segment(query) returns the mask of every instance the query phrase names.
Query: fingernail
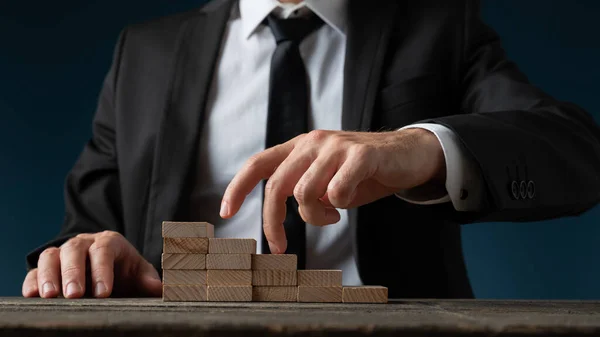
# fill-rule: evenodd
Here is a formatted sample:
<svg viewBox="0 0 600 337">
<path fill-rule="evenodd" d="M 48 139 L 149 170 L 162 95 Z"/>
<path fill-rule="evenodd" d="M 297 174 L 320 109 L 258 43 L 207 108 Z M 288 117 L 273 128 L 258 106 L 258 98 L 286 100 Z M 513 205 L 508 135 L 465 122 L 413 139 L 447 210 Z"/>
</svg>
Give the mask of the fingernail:
<svg viewBox="0 0 600 337">
<path fill-rule="evenodd" d="M 55 288 L 52 282 L 47 282 L 43 284 L 42 289 L 43 295 L 47 295 L 53 292 L 55 292 Z"/>
<path fill-rule="evenodd" d="M 229 206 L 227 201 L 223 201 L 221 204 L 220 212 L 220 216 L 223 217 L 225 217 L 229 215 Z"/>
<path fill-rule="evenodd" d="M 103 282 L 98 282 L 96 285 L 95 291 L 95 295 L 98 296 L 104 295 L 106 293 L 107 289 L 107 288 Z"/>
<path fill-rule="evenodd" d="M 74 282 L 72 282 L 67 285 L 67 286 L 65 294 L 68 297 L 70 297 L 78 295 L 80 292 L 81 294 L 81 288 L 78 283 Z"/>
<path fill-rule="evenodd" d="M 279 247 L 276 247 L 273 243 L 269 242 L 268 243 L 271 254 L 279 254 L 280 252 L 278 248 Z"/>
</svg>

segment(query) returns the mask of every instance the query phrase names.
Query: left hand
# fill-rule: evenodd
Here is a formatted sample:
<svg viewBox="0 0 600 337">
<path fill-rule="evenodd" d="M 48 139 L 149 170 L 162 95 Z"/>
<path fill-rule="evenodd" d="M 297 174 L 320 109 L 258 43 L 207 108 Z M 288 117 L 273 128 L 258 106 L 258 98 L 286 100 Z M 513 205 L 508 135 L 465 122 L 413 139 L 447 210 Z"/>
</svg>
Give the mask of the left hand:
<svg viewBox="0 0 600 337">
<path fill-rule="evenodd" d="M 224 218 L 230 218 L 236 214 L 247 196 L 261 180 L 268 179 L 265 189 L 263 216 L 264 231 L 272 253 L 284 253 L 287 245 L 283 224 L 286 212 L 286 199 L 293 194 L 299 205 L 299 212 L 305 222 L 319 226 L 337 223 L 341 218 L 336 208 L 351 208 L 361 206 L 403 190 L 429 183 L 442 183 L 445 179 L 445 160 L 441 146 L 434 134 L 424 129 L 413 128 L 400 131 L 380 132 L 354 132 L 317 130 L 297 137 L 285 143 L 268 149 L 251 157 L 230 183 L 223 197 L 220 215 Z"/>
</svg>

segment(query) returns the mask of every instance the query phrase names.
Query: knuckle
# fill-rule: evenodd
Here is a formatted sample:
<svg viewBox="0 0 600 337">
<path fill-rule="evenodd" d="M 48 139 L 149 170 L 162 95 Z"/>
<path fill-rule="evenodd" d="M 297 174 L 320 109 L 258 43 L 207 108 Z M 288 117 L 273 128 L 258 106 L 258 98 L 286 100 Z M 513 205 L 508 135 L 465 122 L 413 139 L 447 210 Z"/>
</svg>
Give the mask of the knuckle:
<svg viewBox="0 0 600 337">
<path fill-rule="evenodd" d="M 57 268 L 45 267 L 40 267 L 42 268 L 38 269 L 37 274 L 38 279 L 42 280 L 43 281 L 47 280 L 51 280 L 57 276 L 58 270 Z"/>
<path fill-rule="evenodd" d="M 61 268 L 61 272 L 64 279 L 68 279 L 68 280 L 76 278 L 82 273 L 82 269 L 76 265 L 70 264 Z"/>
<path fill-rule="evenodd" d="M 335 203 L 338 206 L 344 206 L 339 204 L 341 203 L 339 202 L 344 202 L 348 197 L 349 192 L 348 187 L 344 184 L 337 184 L 331 188 L 328 192 L 328 195 L 331 201 Z"/>
<path fill-rule="evenodd" d="M 253 171 L 261 167 L 262 160 L 262 156 L 259 154 L 254 154 L 247 160 L 246 165 L 246 169 Z"/>
<path fill-rule="evenodd" d="M 61 252 L 65 250 L 74 250 L 80 249 L 84 245 L 84 241 L 81 237 L 77 236 L 73 238 L 64 243 L 62 247 L 64 250 L 61 250 Z"/>
<path fill-rule="evenodd" d="M 332 135 L 329 137 L 329 142 L 336 145 L 340 144 L 346 141 L 345 137 L 341 134 L 337 133 Z"/>
<path fill-rule="evenodd" d="M 110 238 L 104 237 L 102 237 L 98 239 L 89 247 L 88 251 L 90 255 L 108 254 L 112 253 L 113 249 L 113 243 L 114 241 Z"/>
<path fill-rule="evenodd" d="M 60 253 L 60 249 L 59 249 L 56 247 L 52 247 L 45 249 L 40 255 L 40 260 L 43 258 L 49 258 L 58 257 Z"/>
<path fill-rule="evenodd" d="M 266 221 L 268 220 L 263 220 L 263 227 L 265 234 L 265 235 L 270 237 L 272 233 L 271 232 L 276 229 L 275 225 L 273 223 Z"/>
<path fill-rule="evenodd" d="M 101 232 L 99 236 L 100 238 L 115 239 L 121 239 L 122 237 L 123 236 L 119 233 L 115 231 L 106 230 L 102 232 Z"/>
<path fill-rule="evenodd" d="M 305 183 L 299 182 L 295 187 L 293 193 L 295 198 L 300 204 L 304 204 L 308 201 L 307 194 L 307 187 Z"/>
<path fill-rule="evenodd" d="M 280 184 L 278 180 L 279 179 L 274 178 L 270 178 L 265 185 L 265 192 L 267 193 L 271 193 L 276 194 L 279 189 Z"/>
<path fill-rule="evenodd" d="M 314 131 L 310 131 L 307 136 L 308 136 L 307 139 L 309 142 L 320 142 L 326 139 L 328 135 L 328 132 L 324 130 L 312 130 Z"/>
<path fill-rule="evenodd" d="M 108 265 L 99 265 L 91 269 L 91 273 L 96 281 L 100 281 L 101 280 L 112 272 L 112 266 Z"/>
<path fill-rule="evenodd" d="M 354 144 L 350 149 L 350 154 L 354 157 L 362 159 L 369 159 L 372 154 L 372 152 L 369 146 L 361 144 Z"/>
<path fill-rule="evenodd" d="M 83 240 L 88 240 L 94 236 L 96 234 L 85 233 L 81 233 L 77 235 L 76 234 L 75 238 Z"/>
</svg>

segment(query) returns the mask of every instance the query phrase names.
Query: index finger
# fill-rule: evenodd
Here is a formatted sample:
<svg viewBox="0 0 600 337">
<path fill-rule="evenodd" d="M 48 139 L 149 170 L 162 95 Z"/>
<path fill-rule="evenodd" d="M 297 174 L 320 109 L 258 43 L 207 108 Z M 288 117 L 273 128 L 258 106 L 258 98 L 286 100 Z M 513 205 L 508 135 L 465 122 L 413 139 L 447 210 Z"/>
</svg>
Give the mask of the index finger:
<svg viewBox="0 0 600 337">
<path fill-rule="evenodd" d="M 256 186 L 261 181 L 270 177 L 281 163 L 286 159 L 289 154 L 294 148 L 296 137 L 288 142 L 270 148 L 254 156 L 246 162 L 243 168 L 237 173 L 228 186 L 222 199 L 220 214 L 221 218 L 229 218 L 236 214 L 247 196 Z"/>
</svg>

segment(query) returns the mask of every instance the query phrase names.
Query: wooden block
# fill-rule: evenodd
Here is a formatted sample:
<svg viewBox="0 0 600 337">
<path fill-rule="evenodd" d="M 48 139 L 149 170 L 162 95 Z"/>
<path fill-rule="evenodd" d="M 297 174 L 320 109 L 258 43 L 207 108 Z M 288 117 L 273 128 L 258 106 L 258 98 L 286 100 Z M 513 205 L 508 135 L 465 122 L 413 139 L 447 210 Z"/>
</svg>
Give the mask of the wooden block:
<svg viewBox="0 0 600 337">
<path fill-rule="evenodd" d="M 163 301 L 168 302 L 175 302 L 198 301 L 207 301 L 207 285 L 163 285 Z"/>
<path fill-rule="evenodd" d="M 207 297 L 208 301 L 225 302 L 252 302 L 252 286 L 215 286 L 209 285 Z"/>
<path fill-rule="evenodd" d="M 253 287 L 252 297 L 252 301 L 263 302 L 297 302 L 298 291 L 298 287 L 292 286 L 275 287 L 265 286 L 260 286 L 258 287 Z"/>
<path fill-rule="evenodd" d="M 256 240 L 252 239 L 241 239 L 219 238 L 211 238 L 209 241 L 209 249 L 208 253 L 213 254 L 256 254 Z"/>
<path fill-rule="evenodd" d="M 207 269 L 226 270 L 251 270 L 251 254 L 206 254 L 206 265 Z"/>
<path fill-rule="evenodd" d="M 173 222 L 165 221 L 162 225 L 162 234 L 163 238 L 167 238 L 200 237 L 206 237 L 210 238 L 214 237 L 214 227 L 212 224 L 205 222 Z"/>
<path fill-rule="evenodd" d="M 297 256 L 294 254 L 258 254 L 252 256 L 252 270 L 290 270 L 297 271 Z"/>
<path fill-rule="evenodd" d="M 207 270 L 171 270 L 167 269 L 163 271 L 163 284 L 168 285 L 207 285 Z"/>
<path fill-rule="evenodd" d="M 299 286 L 324 286 L 322 287 L 342 286 L 342 270 L 298 270 L 297 273 L 298 273 L 297 277 Z"/>
<path fill-rule="evenodd" d="M 388 288 L 380 286 L 360 286 L 358 287 L 343 287 L 343 292 L 342 299 L 344 303 L 388 303 Z"/>
<path fill-rule="evenodd" d="M 297 271 L 281 270 L 252 270 L 252 285 L 257 286 L 297 286 Z"/>
<path fill-rule="evenodd" d="M 208 254 L 209 238 L 164 238 L 163 243 L 163 253 L 185 253 Z"/>
<path fill-rule="evenodd" d="M 338 303 L 342 302 L 342 298 L 343 288 L 340 286 L 329 287 L 325 286 L 298 286 L 298 302 L 328 303 Z"/>
<path fill-rule="evenodd" d="M 206 269 L 206 256 L 208 255 L 202 254 L 162 254 L 162 269 L 196 269 L 194 270 L 202 269 Z"/>
<path fill-rule="evenodd" d="M 208 270 L 207 281 L 208 285 L 222 286 L 229 285 L 252 285 L 252 270 Z"/>
</svg>

